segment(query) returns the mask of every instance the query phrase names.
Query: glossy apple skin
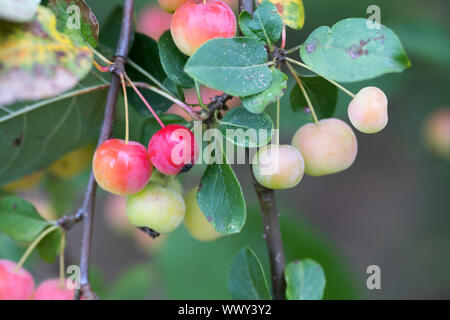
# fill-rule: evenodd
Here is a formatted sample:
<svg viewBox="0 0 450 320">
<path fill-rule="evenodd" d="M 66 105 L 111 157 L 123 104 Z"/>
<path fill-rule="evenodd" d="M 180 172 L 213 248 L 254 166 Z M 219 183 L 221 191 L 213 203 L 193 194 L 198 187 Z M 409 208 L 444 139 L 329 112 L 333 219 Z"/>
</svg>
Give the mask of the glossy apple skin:
<svg viewBox="0 0 450 320">
<path fill-rule="evenodd" d="M 75 289 L 68 289 L 64 283 L 64 287 L 60 287 L 60 280 L 57 278 L 54 279 L 49 279 L 42 282 L 37 288 L 35 294 L 34 292 L 33 300 L 73 300 L 75 293 Z"/>
<path fill-rule="evenodd" d="M 435 154 L 443 159 L 450 161 L 450 108 L 442 108 L 434 111 L 428 116 L 424 128 L 424 133 L 425 143 L 429 150 Z"/>
<path fill-rule="evenodd" d="M 269 144 L 259 149 L 257 153 L 254 154 L 252 169 L 256 180 L 264 187 L 272 189 L 286 189 L 295 187 L 301 180 L 304 174 L 305 165 L 304 160 L 299 150 L 290 145 L 283 145 Z"/>
<path fill-rule="evenodd" d="M 170 23 L 173 16 L 163 10 L 158 6 L 150 6 L 143 9 L 140 13 L 137 20 L 137 31 L 147 35 L 155 40 L 158 40 L 162 34 L 166 31 L 170 29 Z"/>
<path fill-rule="evenodd" d="M 196 239 L 200 241 L 211 241 L 215 240 L 224 236 L 224 235 L 216 231 L 211 224 L 207 219 L 202 211 L 198 205 L 196 198 L 197 192 L 198 187 L 194 187 L 184 196 L 186 207 L 186 215 L 184 220 L 186 228 L 191 235 Z"/>
<path fill-rule="evenodd" d="M 341 120 L 333 118 L 320 120 L 319 124 L 311 123 L 306 124 L 299 128 L 292 140 L 292 145 L 298 149 L 304 158 L 305 164 L 305 173 L 311 176 L 319 176 L 336 173 L 344 170 L 350 167 L 353 163 L 357 154 L 357 142 L 355 134 L 349 125 Z"/>
<path fill-rule="evenodd" d="M 388 122 L 388 109 L 387 111 L 388 102 L 387 98 L 383 91 L 375 87 L 365 87 L 359 91 L 350 103 L 348 107 L 348 116 L 353 126 L 362 133 L 376 133 L 385 128 Z"/>
<path fill-rule="evenodd" d="M 166 175 L 178 175 L 183 169 L 193 165 L 198 158 L 199 148 L 193 133 L 187 128 L 181 125 L 172 124 L 166 126 L 155 133 L 152 137 L 149 143 L 148 149 L 150 160 L 154 167 Z"/>
<path fill-rule="evenodd" d="M 163 10 L 169 13 L 173 13 L 175 11 L 181 6 L 189 0 L 158 0 L 159 4 Z"/>
<path fill-rule="evenodd" d="M 93 173 L 98 184 L 105 190 L 111 193 L 119 195 L 127 195 L 134 194 L 142 190 L 147 184 L 150 178 L 152 172 L 152 168 L 146 148 L 138 142 L 129 141 L 127 145 L 124 140 L 116 139 L 111 139 L 106 141 L 98 147 L 94 155 L 93 162 Z"/>
<path fill-rule="evenodd" d="M 62 157 L 51 164 L 49 168 L 49 172 L 56 176 L 60 178 L 67 179 L 73 177 L 78 174 L 82 172 L 84 169 L 88 168 L 91 163 L 92 156 L 94 152 L 94 146 L 90 145 L 68 153 Z"/>
<path fill-rule="evenodd" d="M 0 300 L 27 300 L 31 298 L 34 290 L 35 284 L 34 280 L 31 274 L 26 270 L 22 268 L 16 273 L 15 270 L 17 264 L 12 261 L 4 259 L 0 259 Z"/>
<path fill-rule="evenodd" d="M 175 43 L 180 50 L 190 57 L 201 45 L 209 40 L 216 38 L 230 38 L 236 36 L 236 18 L 231 8 L 224 2 L 212 0 L 207 0 L 205 4 L 200 0 L 190 0 L 177 9 L 172 19 L 170 30 Z"/>
<path fill-rule="evenodd" d="M 127 214 L 130 222 L 137 227 L 147 227 L 160 233 L 169 233 L 178 227 L 183 220 L 185 215 L 185 205 L 183 197 L 178 193 L 171 189 L 163 187 L 156 183 L 150 182 L 146 188 L 137 194 L 128 197 L 127 202 Z"/>
</svg>

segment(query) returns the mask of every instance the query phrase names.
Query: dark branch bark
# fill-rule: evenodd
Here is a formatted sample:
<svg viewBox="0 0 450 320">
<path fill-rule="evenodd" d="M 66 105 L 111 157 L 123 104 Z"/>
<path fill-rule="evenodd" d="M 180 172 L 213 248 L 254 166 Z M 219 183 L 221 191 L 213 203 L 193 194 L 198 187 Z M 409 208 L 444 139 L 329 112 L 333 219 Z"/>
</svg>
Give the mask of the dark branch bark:
<svg viewBox="0 0 450 320">
<path fill-rule="evenodd" d="M 277 209 L 274 190 L 266 188 L 259 184 L 254 177 L 252 169 L 250 164 L 250 169 L 252 176 L 253 183 L 255 191 L 257 194 L 261 210 L 263 225 L 263 234 L 268 248 L 271 270 L 272 289 L 274 299 L 279 300 L 285 299 L 285 288 L 286 286 L 284 278 L 285 259 L 279 222 L 279 213 Z M 252 14 L 254 11 L 254 0 L 239 0 L 239 10 L 240 12 L 244 10 Z"/>
<path fill-rule="evenodd" d="M 93 299 L 98 299 L 98 297 L 92 290 L 90 285 L 88 276 L 92 239 L 95 201 L 97 186 L 93 173 L 91 173 L 83 203 L 79 211 L 73 216 L 59 221 L 62 226 L 66 228 L 71 226 L 82 219 L 84 220 L 84 225 L 82 238 L 80 262 L 80 282 L 81 288 L 77 296 L 88 300 Z M 115 69 L 119 71 L 123 70 L 126 57 L 128 53 L 130 38 L 132 30 L 132 26 L 134 6 L 134 0 L 125 0 L 121 30 L 114 63 Z M 98 141 L 98 146 L 111 137 L 112 132 L 115 108 L 120 87 L 120 78 L 115 74 L 113 74 L 111 84 L 109 88 L 106 104 L 103 123 Z"/>
</svg>

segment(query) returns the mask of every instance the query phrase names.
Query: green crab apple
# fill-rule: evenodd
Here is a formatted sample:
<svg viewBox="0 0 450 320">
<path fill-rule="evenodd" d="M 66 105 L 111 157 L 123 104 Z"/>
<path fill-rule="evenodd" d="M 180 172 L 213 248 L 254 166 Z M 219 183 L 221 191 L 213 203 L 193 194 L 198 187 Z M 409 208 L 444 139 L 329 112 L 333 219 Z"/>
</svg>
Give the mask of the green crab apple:
<svg viewBox="0 0 450 320">
<path fill-rule="evenodd" d="M 52 279 L 49 279 L 42 282 L 37 288 L 33 296 L 33 300 L 73 300 L 75 293 L 75 289 L 71 289 L 66 286 L 66 281 L 64 281 L 64 284 L 61 284 L 60 279 L 56 278 Z"/>
<path fill-rule="evenodd" d="M 134 194 L 142 190 L 147 184 L 150 178 L 152 171 L 152 166 L 150 162 L 147 150 L 144 146 L 137 142 L 131 141 L 126 141 L 118 139 L 109 139 L 100 145 L 95 152 L 93 159 L 93 173 L 98 184 L 105 190 L 111 193 L 119 195 L 127 195 Z"/>
<path fill-rule="evenodd" d="M 164 187 L 171 189 L 181 194 L 183 193 L 183 187 L 181 183 L 179 178 L 176 177 L 178 176 L 169 175 L 165 175 L 160 172 L 156 170 L 152 173 L 152 175 L 150 179 L 151 182 L 155 182 L 159 184 Z"/>
<path fill-rule="evenodd" d="M 384 129 L 388 122 L 388 110 L 387 112 L 388 101 L 386 96 L 383 91 L 376 87 L 365 87 L 359 91 L 350 103 L 348 107 L 348 116 L 353 126 L 358 130 L 364 133 L 376 133 Z"/>
<path fill-rule="evenodd" d="M 433 152 L 437 155 L 444 159 L 450 160 L 450 108 L 442 108 L 432 112 L 428 117 L 425 124 L 424 129 L 424 135 L 426 146 Z"/>
<path fill-rule="evenodd" d="M 184 197 L 186 205 L 186 209 L 185 224 L 186 228 L 191 235 L 196 239 L 202 241 L 212 241 L 218 239 L 224 235 L 215 230 L 211 224 L 207 219 L 202 211 L 198 205 L 196 198 L 198 188 L 194 187 Z"/>
<path fill-rule="evenodd" d="M 160 5 L 163 10 L 169 13 L 173 13 L 176 10 L 182 5 L 188 1 L 189 0 L 158 0 L 158 1 Z"/>
<path fill-rule="evenodd" d="M 305 164 L 305 173 L 311 176 L 319 176 L 336 173 L 344 170 L 350 167 L 353 163 L 357 154 L 357 142 L 355 134 L 349 125 L 343 121 L 334 118 L 320 120 L 317 124 L 313 123 L 306 124 L 299 128 L 292 140 L 292 145 L 298 149 L 304 158 Z"/>
<path fill-rule="evenodd" d="M 183 220 L 185 213 L 185 203 L 182 196 L 177 192 L 169 188 L 165 188 L 158 184 L 151 181 L 146 188 L 137 194 L 129 196 L 127 200 L 127 213 L 129 221 L 136 227 L 146 227 L 160 233 L 169 233 L 178 227 Z"/>
<path fill-rule="evenodd" d="M 209 40 L 216 38 L 230 38 L 236 36 L 236 18 L 231 8 L 225 3 L 221 1 L 211 0 L 190 0 L 177 9 L 172 19 L 170 28 L 173 40 L 180 51 L 189 56 L 191 56 L 201 45 Z"/>
<path fill-rule="evenodd" d="M 259 149 L 254 155 L 252 169 L 256 180 L 263 186 L 272 189 L 285 189 L 295 187 L 301 180 L 304 174 L 305 166 L 304 160 L 299 150 L 290 145 L 285 145 L 269 144 Z"/>
<path fill-rule="evenodd" d="M 1 258 L 0 263 L 0 300 L 26 300 L 30 299 L 33 293 L 35 284 L 32 275 L 28 271 L 21 267 L 18 271 L 15 270 L 17 266 L 15 262 Z"/>
</svg>

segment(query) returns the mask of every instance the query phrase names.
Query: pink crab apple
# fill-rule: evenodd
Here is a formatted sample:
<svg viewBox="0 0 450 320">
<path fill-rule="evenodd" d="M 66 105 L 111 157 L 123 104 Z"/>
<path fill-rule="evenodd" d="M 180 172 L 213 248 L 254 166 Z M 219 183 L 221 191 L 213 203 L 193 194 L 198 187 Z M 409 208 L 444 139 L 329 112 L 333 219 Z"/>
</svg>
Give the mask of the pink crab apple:
<svg viewBox="0 0 450 320">
<path fill-rule="evenodd" d="M 450 108 L 442 108 L 432 112 L 428 117 L 425 124 L 424 129 L 424 135 L 426 146 L 433 152 L 437 155 L 441 157 L 450 161 Z"/>
<path fill-rule="evenodd" d="M 4 259 L 0 259 L 0 300 L 26 300 L 30 299 L 33 293 L 35 284 L 32 275 L 28 271 L 21 267 L 16 273 L 16 268 L 17 264 L 12 261 Z"/>
<path fill-rule="evenodd" d="M 137 29 L 138 31 L 147 35 L 155 40 L 158 40 L 162 34 L 166 31 L 170 29 L 170 24 L 172 15 L 166 12 L 157 6 L 150 6 L 143 9 L 139 15 L 137 21 Z"/>
<path fill-rule="evenodd" d="M 236 18 L 231 8 L 225 3 L 221 1 L 211 0 L 201 1 L 203 0 L 190 0 L 177 9 L 172 18 L 170 29 L 174 41 L 179 50 L 190 57 L 201 45 L 209 40 L 216 38 L 230 38 L 236 36 Z"/>
<path fill-rule="evenodd" d="M 305 164 L 302 155 L 298 149 L 290 145 L 284 145 L 270 144 L 259 149 L 254 155 L 252 169 L 256 180 L 263 186 L 272 189 L 285 189 L 295 187 L 301 180 L 304 174 Z"/>
<path fill-rule="evenodd" d="M 181 125 L 173 124 L 166 126 L 155 133 L 152 137 L 149 143 L 148 150 L 151 163 L 161 172 L 167 175 L 176 175 L 180 173 L 188 171 L 194 164 L 198 157 L 199 152 L 199 148 L 193 133 L 187 128 Z"/>
<path fill-rule="evenodd" d="M 49 279 L 42 282 L 37 288 L 33 296 L 33 300 L 73 300 L 75 293 L 75 289 L 69 289 L 66 284 L 66 280 L 62 286 L 60 282 L 60 279 L 56 278 L 54 279 Z"/>
<path fill-rule="evenodd" d="M 138 142 L 130 141 L 127 144 L 124 140 L 116 139 L 110 139 L 101 144 L 97 149 L 93 158 L 93 173 L 98 184 L 105 190 L 111 193 L 119 195 L 127 195 L 134 194 L 142 190 L 147 184 L 150 178 L 152 171 L 152 166 L 150 162 L 146 148 Z"/>
<path fill-rule="evenodd" d="M 383 91 L 376 87 L 365 87 L 359 91 L 350 103 L 348 107 L 348 115 L 351 122 L 354 127 L 361 132 L 366 133 L 376 133 L 384 129 L 388 122 L 388 110 L 387 112 L 388 101 L 386 96 Z"/>
<path fill-rule="evenodd" d="M 305 173 L 311 176 L 319 176 L 336 173 L 344 170 L 350 167 L 353 163 L 357 154 L 357 141 L 354 133 L 350 126 L 341 120 L 333 118 L 320 120 L 318 124 L 312 123 L 306 124 L 299 128 L 292 140 L 292 145 L 298 149 L 304 158 L 305 164 Z"/>
</svg>

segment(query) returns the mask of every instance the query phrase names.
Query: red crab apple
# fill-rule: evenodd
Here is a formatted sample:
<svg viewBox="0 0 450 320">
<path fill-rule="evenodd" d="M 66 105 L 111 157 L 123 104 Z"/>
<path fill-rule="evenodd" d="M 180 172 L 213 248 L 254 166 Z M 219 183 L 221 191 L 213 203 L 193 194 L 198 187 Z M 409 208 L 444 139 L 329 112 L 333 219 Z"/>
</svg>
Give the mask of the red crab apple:
<svg viewBox="0 0 450 320">
<path fill-rule="evenodd" d="M 304 174 L 305 164 L 302 155 L 298 149 L 290 145 L 285 145 L 269 144 L 259 149 L 257 153 L 255 153 L 253 160 L 252 169 L 256 180 L 263 186 L 272 189 L 285 189 L 295 187 L 301 180 Z"/>
<path fill-rule="evenodd" d="M 432 112 L 428 117 L 425 124 L 424 130 L 425 142 L 427 147 L 433 152 L 437 155 L 441 157 L 450 161 L 450 108 L 442 108 Z"/>
<path fill-rule="evenodd" d="M 164 11 L 158 6 L 150 6 L 143 9 L 139 15 L 137 22 L 137 29 L 138 31 L 147 35 L 157 41 L 161 35 L 166 31 L 170 29 L 170 24 L 172 16 L 168 13 Z"/>
<path fill-rule="evenodd" d="M 383 91 L 375 87 L 365 87 L 359 91 L 350 103 L 348 107 L 348 115 L 351 122 L 354 127 L 361 132 L 366 133 L 375 133 L 380 131 L 388 124 L 388 116 L 387 107 L 388 103 L 387 98 Z"/>
<path fill-rule="evenodd" d="M 225 3 L 221 1 L 211 0 L 207 0 L 204 2 L 200 0 L 190 0 L 177 9 L 172 18 L 170 30 L 174 41 L 179 50 L 189 56 L 193 54 L 202 44 L 209 40 L 216 38 L 230 38 L 236 36 L 236 19 L 234 14 L 230 7 Z"/>
<path fill-rule="evenodd" d="M 71 289 L 66 286 L 67 281 L 65 281 L 63 285 L 60 283 L 60 279 L 57 278 L 53 279 L 49 279 L 42 282 L 37 288 L 33 296 L 33 300 L 73 300 L 75 293 L 75 289 Z"/>
<path fill-rule="evenodd" d="M 345 170 L 353 164 L 357 154 L 357 141 L 354 133 L 350 126 L 341 120 L 333 118 L 320 120 L 318 124 L 312 123 L 306 124 L 299 128 L 292 140 L 292 145 L 298 149 L 304 158 L 305 164 L 305 173 L 312 176 L 319 176 L 336 173 Z"/>
<path fill-rule="evenodd" d="M 189 170 L 198 158 L 199 148 L 193 133 L 187 128 L 181 125 L 172 124 L 166 126 L 155 133 L 152 137 L 149 143 L 148 150 L 151 163 L 161 172 L 168 175 L 175 175 Z"/>
<path fill-rule="evenodd" d="M 110 139 L 101 144 L 97 149 L 93 158 L 93 173 L 98 184 L 105 190 L 117 195 L 127 195 L 134 194 L 142 190 L 147 184 L 150 178 L 152 172 L 152 168 L 147 151 L 144 146 L 137 142 L 129 141 L 128 144 L 123 140 L 117 139 Z"/>
<path fill-rule="evenodd" d="M 32 275 L 22 267 L 16 273 L 16 263 L 10 260 L 0 259 L 0 300 L 26 300 L 30 299 L 33 293 L 35 284 Z"/>
</svg>

